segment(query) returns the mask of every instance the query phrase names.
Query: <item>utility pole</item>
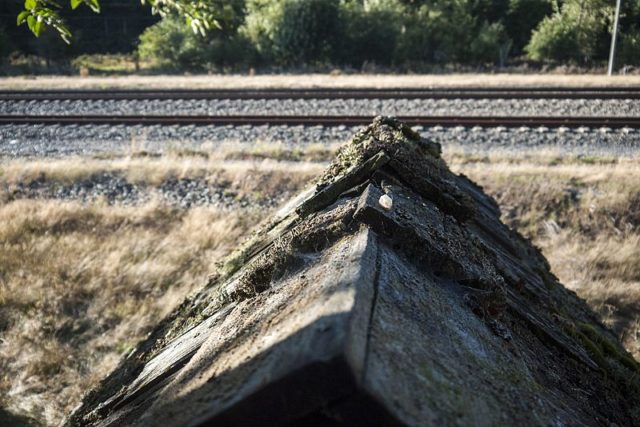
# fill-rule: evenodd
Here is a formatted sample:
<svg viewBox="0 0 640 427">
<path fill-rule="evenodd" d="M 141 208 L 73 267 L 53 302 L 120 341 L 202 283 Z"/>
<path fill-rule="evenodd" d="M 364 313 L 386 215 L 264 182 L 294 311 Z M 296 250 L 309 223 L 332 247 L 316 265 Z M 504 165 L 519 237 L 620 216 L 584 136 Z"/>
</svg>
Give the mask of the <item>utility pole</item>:
<svg viewBox="0 0 640 427">
<path fill-rule="evenodd" d="M 610 53 L 608 68 L 608 76 L 612 76 L 614 62 L 615 50 L 616 43 L 618 30 L 619 18 L 620 11 L 621 7 L 621 0 L 617 0 L 616 5 L 615 17 L 614 22 L 614 26 L 612 36 L 611 46 Z"/>
</svg>

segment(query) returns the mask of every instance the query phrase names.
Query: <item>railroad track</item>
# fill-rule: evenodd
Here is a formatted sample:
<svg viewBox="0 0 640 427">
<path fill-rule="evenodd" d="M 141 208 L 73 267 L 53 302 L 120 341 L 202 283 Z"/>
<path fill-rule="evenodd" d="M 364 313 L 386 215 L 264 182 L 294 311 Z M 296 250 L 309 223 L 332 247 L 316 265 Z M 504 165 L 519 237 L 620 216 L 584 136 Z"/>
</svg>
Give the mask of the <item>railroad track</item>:
<svg viewBox="0 0 640 427">
<path fill-rule="evenodd" d="M 640 99 L 640 88 L 632 87 L 607 87 L 577 88 L 555 87 L 533 88 L 512 87 L 490 88 L 399 88 L 377 89 L 300 89 L 227 89 L 187 90 L 183 89 L 161 90 L 50 90 L 28 91 L 0 91 L 0 100 L 11 101 L 73 100 L 130 100 L 229 99 Z"/>
<path fill-rule="evenodd" d="M 33 116 L 11 115 L 0 115 L 0 124 L 20 124 L 35 125 L 39 124 L 56 125 L 178 125 L 186 126 L 191 125 L 238 126 L 246 125 L 255 126 L 271 125 L 304 126 L 357 126 L 371 123 L 374 116 L 302 116 L 284 115 L 280 116 L 258 115 L 199 116 L 181 115 L 168 116 L 152 115 L 126 115 L 118 116 L 96 115 L 39 115 Z M 561 117 L 523 116 L 519 117 L 509 116 L 502 117 L 496 116 L 398 116 L 398 119 L 412 126 L 475 127 L 547 127 L 551 128 L 564 127 L 576 128 L 580 127 L 601 128 L 640 128 L 640 117 Z"/>
</svg>

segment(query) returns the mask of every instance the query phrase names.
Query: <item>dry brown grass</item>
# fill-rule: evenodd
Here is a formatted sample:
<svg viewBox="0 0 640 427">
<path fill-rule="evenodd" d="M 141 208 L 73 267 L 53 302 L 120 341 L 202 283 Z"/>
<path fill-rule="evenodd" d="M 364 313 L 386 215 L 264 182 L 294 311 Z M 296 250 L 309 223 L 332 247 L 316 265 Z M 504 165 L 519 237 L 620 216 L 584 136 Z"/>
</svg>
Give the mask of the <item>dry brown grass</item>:
<svg viewBox="0 0 640 427">
<path fill-rule="evenodd" d="M 483 86 L 487 87 L 504 86 L 575 86 L 579 87 L 594 86 L 637 86 L 640 82 L 640 75 L 620 75 L 609 77 L 605 75 L 593 74 L 568 75 L 564 74 L 419 74 L 396 75 L 392 74 L 365 74 L 345 75 L 333 74 L 282 74 L 249 76 L 245 75 L 152 76 L 66 77 L 52 76 L 30 77 L 10 77 L 0 78 L 0 89 L 15 89 L 71 88 L 75 89 L 140 88 L 304 88 L 324 87 L 353 88 L 366 87 L 440 87 Z"/>
<path fill-rule="evenodd" d="M 497 147 L 483 151 L 476 148 L 468 149 L 463 144 L 452 143 L 445 146 L 444 155 L 449 165 L 461 165 L 502 164 L 544 167 L 555 166 L 605 165 L 612 164 L 637 164 L 640 160 L 640 154 L 628 153 L 623 154 L 609 152 L 603 148 L 602 153 L 587 155 L 572 153 L 561 147 L 541 147 L 537 146 L 523 147 L 507 147 L 503 148 Z"/>
<path fill-rule="evenodd" d="M 284 193 L 297 191 L 322 170 L 322 165 L 299 162 L 278 162 L 271 160 L 223 162 L 201 157 L 170 156 L 163 158 L 85 159 L 8 161 L 1 164 L 0 187 L 5 188 L 5 197 L 0 197 L 0 406 L 50 425 L 57 423 L 99 379 L 112 369 L 120 357 L 127 352 L 164 316 L 190 292 L 205 283 L 216 262 L 233 249 L 247 232 L 269 213 L 269 209 L 200 207 L 187 210 L 174 209 L 156 200 L 134 207 L 102 203 L 84 204 L 55 200 L 9 200 L 10 186 L 43 176 L 51 180 L 69 182 L 105 171 L 118 171 L 128 178 L 154 185 L 169 177 L 205 177 L 210 181 L 223 182 L 243 195 L 258 192 L 274 197 Z"/>
<path fill-rule="evenodd" d="M 67 183 L 83 179 L 100 172 L 117 172 L 128 178 L 131 182 L 141 182 L 149 184 L 157 184 L 170 177 L 179 178 L 205 178 L 213 173 L 221 173 L 228 174 L 227 178 L 238 178 L 238 173 L 255 171 L 264 174 L 280 174 L 287 173 L 295 175 L 305 174 L 312 175 L 320 173 L 327 164 L 323 162 L 294 161 L 286 160 L 289 155 L 279 152 L 265 153 L 261 150 L 259 154 L 243 152 L 234 152 L 221 159 L 210 157 L 205 154 L 195 153 L 157 157 L 133 156 L 114 158 L 98 158 L 90 159 L 79 157 L 59 159 L 39 159 L 27 161 L 19 159 L 0 162 L 0 182 L 5 183 L 28 182 L 44 175 L 49 179 Z"/>
<path fill-rule="evenodd" d="M 187 293 L 204 283 L 215 262 L 236 245 L 238 239 L 264 215 L 254 210 L 237 211 L 232 214 L 212 208 L 195 208 L 188 211 L 179 211 L 152 204 L 134 208 L 111 206 L 83 206 L 70 202 L 22 200 L 0 206 L 0 328 L 2 335 L 0 346 L 0 387 L 1 405 L 52 424 L 73 407 L 84 392 L 113 367 L 118 358 L 140 340 L 153 324 L 170 311 Z"/>
<path fill-rule="evenodd" d="M 618 335 L 631 353 L 640 360 L 640 163 L 637 159 L 583 163 L 584 159 L 564 159 L 564 163 L 550 162 L 543 156 L 538 160 L 532 158 L 470 161 L 459 158 L 451 160 L 455 170 L 464 173 L 483 186 L 487 192 L 496 198 L 503 212 L 503 220 L 529 237 L 540 247 L 563 284 L 574 290 L 592 306 Z"/>
<path fill-rule="evenodd" d="M 217 183 L 241 196 L 285 195 L 299 190 L 301 184 L 309 181 L 324 169 L 325 163 L 304 161 L 274 160 L 274 158 L 288 157 L 277 151 L 266 156 L 262 151 L 258 156 L 254 152 L 234 151 L 223 155 L 229 158 L 242 158 L 251 160 L 223 160 L 200 153 L 193 153 L 177 155 L 173 153 L 163 157 L 131 156 L 122 158 L 102 159 L 71 158 L 48 160 L 10 160 L 0 163 L 0 200 L 10 200 L 12 192 L 18 183 L 28 184 L 34 180 L 39 179 L 65 184 L 89 178 L 93 175 L 104 172 L 116 173 L 131 183 L 156 186 L 171 178 L 181 179 L 186 178 L 205 180 L 212 184 Z"/>
<path fill-rule="evenodd" d="M 161 317 L 172 309 L 187 293 L 203 284 L 214 263 L 235 247 L 251 227 L 269 213 L 263 209 L 219 210 L 215 208 L 172 209 L 157 202 L 131 207 L 35 200 L 4 201 L 0 196 L 0 406 L 52 424 L 79 401 L 80 396 L 111 368 Z M 468 174 L 499 201 L 505 221 L 530 237 L 541 247 L 561 281 L 587 300 L 624 341 L 637 358 L 640 351 L 640 159 L 590 158 L 564 157 L 554 152 L 516 156 L 504 153 L 471 156 L 444 148 L 453 169 Z M 246 193 L 260 191 L 275 195 L 298 190 L 324 169 L 322 163 L 271 160 L 309 158 L 309 153 L 294 154 L 276 145 L 264 145 L 248 152 L 231 149 L 197 154 L 175 150 L 162 158 L 134 155 L 127 158 L 8 161 L 1 164 L 0 184 L 7 188 L 20 181 L 26 182 L 44 173 L 48 178 L 68 182 L 102 171 L 117 171 L 131 180 L 154 185 L 169 177 L 200 177 L 232 183 L 232 187 Z M 330 154 L 317 147 L 320 159 Z"/>
</svg>

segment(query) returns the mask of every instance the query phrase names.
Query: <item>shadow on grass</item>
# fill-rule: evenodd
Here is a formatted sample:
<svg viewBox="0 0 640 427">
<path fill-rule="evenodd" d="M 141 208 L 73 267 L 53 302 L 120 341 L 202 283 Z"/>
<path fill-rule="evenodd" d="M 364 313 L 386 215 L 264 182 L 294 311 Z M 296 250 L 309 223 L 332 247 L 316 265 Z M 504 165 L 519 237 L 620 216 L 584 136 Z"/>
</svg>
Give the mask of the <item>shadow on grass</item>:
<svg viewBox="0 0 640 427">
<path fill-rule="evenodd" d="M 13 427 L 26 427 L 37 426 L 38 424 L 36 421 L 28 417 L 23 416 L 14 414 L 0 407 L 0 426 Z"/>
</svg>

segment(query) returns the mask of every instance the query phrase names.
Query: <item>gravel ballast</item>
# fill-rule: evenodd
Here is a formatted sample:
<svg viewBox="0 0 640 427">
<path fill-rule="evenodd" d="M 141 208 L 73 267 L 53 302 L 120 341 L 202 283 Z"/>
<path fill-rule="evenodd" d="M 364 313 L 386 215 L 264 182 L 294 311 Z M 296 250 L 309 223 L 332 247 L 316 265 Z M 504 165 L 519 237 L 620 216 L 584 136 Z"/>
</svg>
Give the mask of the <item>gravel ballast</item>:
<svg viewBox="0 0 640 427">
<path fill-rule="evenodd" d="M 24 157 L 62 157 L 70 155 L 127 155 L 142 151 L 152 154 L 189 150 L 214 152 L 224 146 L 239 150 L 252 150 L 259 145 L 275 144 L 281 149 L 303 149 L 312 144 L 321 146 L 341 143 L 350 139 L 360 127 L 286 126 L 128 126 L 22 125 L 1 125 L 0 130 L 0 156 L 9 158 Z M 520 152 L 550 148 L 565 154 L 581 155 L 632 156 L 640 154 L 640 130 L 620 129 L 514 128 L 465 128 L 415 127 L 423 136 L 441 143 L 445 150 L 449 147 L 460 147 L 466 151 L 486 154 L 488 150 L 499 149 Z"/>
<path fill-rule="evenodd" d="M 463 115 L 496 116 L 512 115 L 519 116 L 545 116 L 550 115 L 573 116 L 640 116 L 640 101 L 629 99 L 416 99 L 279 99 L 238 100 L 218 99 L 216 100 L 84 100 L 0 101 L 0 114 L 7 115 L 203 115 L 369 115 Z"/>
<path fill-rule="evenodd" d="M 143 183 L 133 183 L 117 172 L 101 172 L 70 183 L 48 180 L 43 176 L 28 182 L 19 182 L 13 185 L 10 191 L 5 196 L 8 200 L 31 199 L 43 200 L 52 199 L 70 201 L 78 201 L 85 204 L 102 201 L 108 204 L 135 205 L 155 200 L 176 208 L 186 209 L 198 206 L 215 206 L 221 208 L 245 208 L 249 206 L 274 207 L 291 195 L 285 193 L 276 198 L 265 195 L 249 197 L 240 194 L 235 190 L 218 182 L 211 182 L 205 179 L 198 179 L 169 177 L 158 185 L 151 185 Z"/>
</svg>

